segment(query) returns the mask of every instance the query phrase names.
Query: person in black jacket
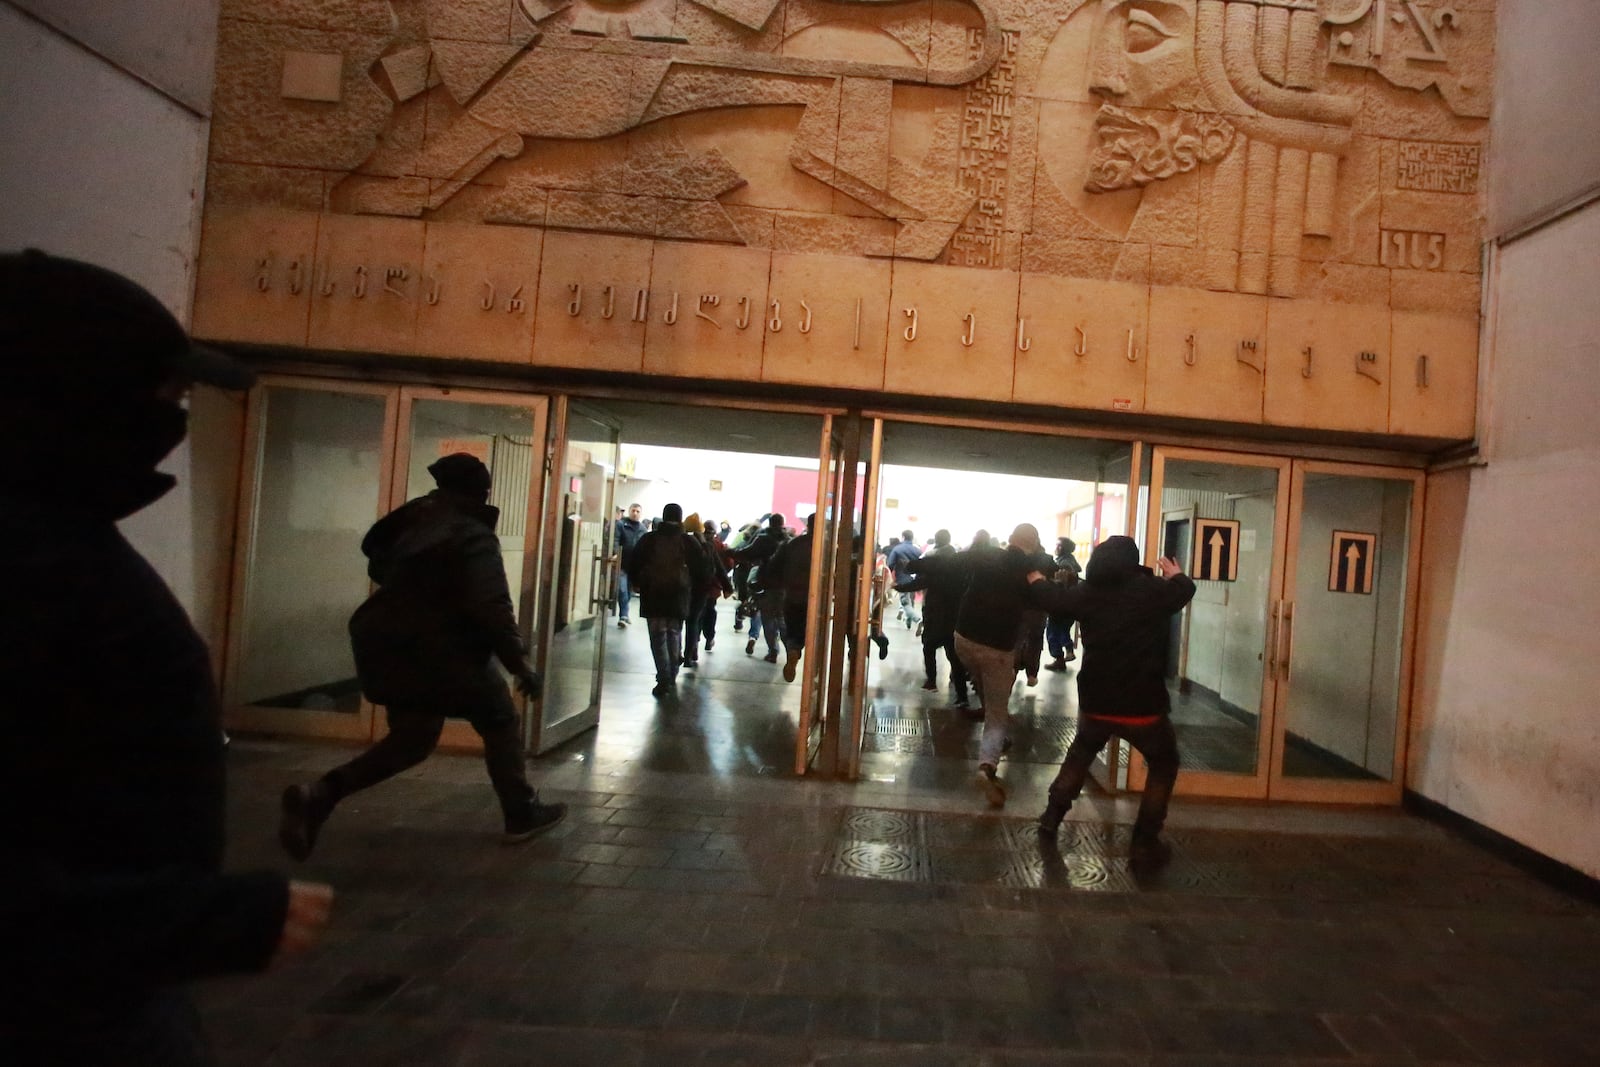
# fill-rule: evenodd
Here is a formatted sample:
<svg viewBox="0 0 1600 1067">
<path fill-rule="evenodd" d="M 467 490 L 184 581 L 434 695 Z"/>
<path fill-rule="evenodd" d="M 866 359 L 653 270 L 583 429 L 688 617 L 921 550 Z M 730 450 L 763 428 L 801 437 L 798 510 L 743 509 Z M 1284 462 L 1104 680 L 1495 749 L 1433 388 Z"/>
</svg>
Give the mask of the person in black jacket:
<svg viewBox="0 0 1600 1067">
<path fill-rule="evenodd" d="M 921 557 L 910 561 L 907 569 L 912 575 L 911 580 L 895 584 L 897 593 L 924 592 L 922 642 L 925 672 L 924 691 L 938 691 L 937 654 L 942 648 L 949 663 L 954 708 L 968 710 L 968 675 L 955 648 L 956 621 L 968 576 L 961 567 L 953 562 L 956 552 L 952 546 L 949 531 L 942 529 L 936 532 L 934 546 Z M 952 560 L 951 566 L 941 566 L 939 560 Z"/>
<path fill-rule="evenodd" d="M 1045 669 L 1057 672 L 1065 672 L 1067 663 L 1076 659 L 1076 648 L 1072 633 L 1073 625 L 1070 620 L 1064 620 L 1051 617 L 1046 625 L 1046 636 L 1052 660 L 1044 665 Z M 1070 537 L 1058 537 L 1055 559 L 1058 569 L 1057 576 L 1065 585 L 1073 584 L 1081 578 L 1082 569 L 1075 556 L 1076 544 Z"/>
<path fill-rule="evenodd" d="M 0 589 L 0 821 L 0 1064 L 186 1067 L 214 1062 L 184 983 L 203 977 L 259 970 L 311 944 L 328 917 L 332 890 L 270 872 L 224 873 L 225 769 L 222 723 L 208 649 L 159 575 L 119 532 L 115 523 L 155 502 L 177 483 L 155 467 L 187 434 L 186 392 L 193 381 L 242 390 L 253 378 L 246 367 L 191 345 L 179 324 L 151 294 L 109 270 L 32 251 L 0 256 L 0 359 L 6 371 L 0 405 Z"/>
<path fill-rule="evenodd" d="M 710 568 L 709 559 L 698 543 L 684 530 L 681 505 L 670 503 L 664 506 L 661 520 L 638 541 L 629 566 L 630 583 L 640 592 L 640 609 L 647 622 L 652 653 L 656 671 L 656 683 L 651 694 L 659 699 L 671 695 L 683 658 L 683 629 L 690 612 L 693 592 L 705 582 Z"/>
<path fill-rule="evenodd" d="M 805 532 L 783 543 L 763 567 L 762 581 L 769 595 L 778 599 L 783 621 L 782 635 L 786 656 L 782 673 L 786 683 L 795 680 L 798 664 L 804 652 L 812 568 L 812 551 L 815 514 L 807 516 Z"/>
<path fill-rule="evenodd" d="M 476 456 L 455 452 L 428 467 L 438 488 L 382 517 L 362 539 L 370 577 L 381 587 L 353 615 L 350 626 L 357 671 L 367 698 L 386 707 L 389 733 L 365 752 L 310 783 L 291 785 L 283 792 L 280 842 L 296 860 L 309 857 L 322 825 L 339 801 L 420 763 L 436 748 L 447 717 L 465 717 L 483 739 L 485 763 L 504 815 L 504 844 L 525 841 L 558 823 L 566 814 L 565 804 L 542 804 L 527 779 L 517 711 L 495 661 L 512 674 L 524 695 L 538 697 L 542 680 L 529 664 L 513 610 L 495 527 L 499 509 L 487 503 L 491 473 Z"/>
<path fill-rule="evenodd" d="M 1131 538 L 1119 535 L 1108 538 L 1093 550 L 1083 582 L 1068 586 L 1046 581 L 1043 573 L 1028 574 L 1030 600 L 1053 615 L 1074 619 L 1079 625 L 1085 660 L 1078 676 L 1080 712 L 1076 732 L 1057 777 L 1050 786 L 1047 807 L 1039 819 L 1039 833 L 1052 837 L 1081 789 L 1094 759 L 1113 735 L 1127 740 L 1147 761 L 1149 773 L 1132 835 L 1135 856 L 1164 857 L 1165 844 L 1159 839 L 1178 772 L 1178 753 L 1165 675 L 1170 616 L 1183 609 L 1193 597 L 1196 588 L 1174 559 L 1159 559 L 1160 578 L 1139 564 L 1138 548 Z"/>
<path fill-rule="evenodd" d="M 766 564 L 789 538 L 784 527 L 784 515 L 775 513 L 768 517 L 766 526 L 744 547 L 731 552 L 736 563 L 750 565 L 753 575 L 750 582 L 768 651 L 765 660 L 776 664 L 778 658 L 778 644 L 783 635 L 781 591 L 767 582 L 767 575 L 763 573 Z M 757 637 L 752 624 L 752 631 L 746 646 L 746 655 L 754 653 Z"/>
<path fill-rule="evenodd" d="M 1053 561 L 1041 552 L 1036 528 L 1027 523 L 1016 526 L 1005 549 L 989 543 L 975 544 L 967 551 L 948 557 L 965 575 L 965 588 L 955 622 L 957 654 L 974 681 L 984 712 L 984 729 L 980 743 L 978 781 L 990 805 L 1004 806 L 1007 790 L 998 777 L 998 763 L 1009 733 L 1009 700 L 1017 672 L 1016 651 L 1028 602 L 1027 577 L 1031 571 L 1053 571 Z M 937 556 L 933 566 L 938 569 L 944 561 Z"/>
</svg>

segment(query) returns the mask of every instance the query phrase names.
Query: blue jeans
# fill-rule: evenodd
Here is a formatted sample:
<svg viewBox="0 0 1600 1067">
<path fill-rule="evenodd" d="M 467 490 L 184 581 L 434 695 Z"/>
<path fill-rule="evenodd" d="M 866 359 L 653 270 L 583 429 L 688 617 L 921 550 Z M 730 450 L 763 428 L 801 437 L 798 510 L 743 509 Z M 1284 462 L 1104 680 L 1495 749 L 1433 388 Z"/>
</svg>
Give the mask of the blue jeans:
<svg viewBox="0 0 1600 1067">
<path fill-rule="evenodd" d="M 649 639 L 656 670 L 656 682 L 669 683 L 675 680 L 682 662 L 682 647 L 684 620 L 680 618 L 662 617 L 647 618 Z"/>
<path fill-rule="evenodd" d="M 1046 634 L 1049 650 L 1052 657 L 1057 660 L 1062 659 L 1067 651 L 1075 651 L 1075 643 L 1071 635 L 1072 627 L 1072 622 L 1058 622 L 1053 616 L 1047 623 Z"/>
<path fill-rule="evenodd" d="M 617 576 L 617 611 L 619 621 L 629 619 L 631 592 L 630 582 L 626 571 L 619 569 Z"/>
</svg>

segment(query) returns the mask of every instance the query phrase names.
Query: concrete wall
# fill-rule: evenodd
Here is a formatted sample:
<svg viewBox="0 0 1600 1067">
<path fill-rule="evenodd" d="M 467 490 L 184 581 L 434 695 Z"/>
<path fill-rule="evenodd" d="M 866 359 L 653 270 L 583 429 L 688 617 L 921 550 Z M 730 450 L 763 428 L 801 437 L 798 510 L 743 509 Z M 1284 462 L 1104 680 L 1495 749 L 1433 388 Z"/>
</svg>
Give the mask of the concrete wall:
<svg viewBox="0 0 1600 1067">
<path fill-rule="evenodd" d="M 0 248 L 32 246 L 106 265 L 142 283 L 187 323 L 192 297 L 219 0 L 146 0 L 138 4 L 113 5 L 36 1 L 0 5 L 0 203 Z M 167 580 L 215 648 L 222 626 L 232 501 L 239 408 L 237 400 L 213 394 L 196 400 L 196 420 L 208 442 L 202 450 L 182 445 L 164 465 L 181 480 L 177 491 L 124 524 L 125 531 Z"/>
<path fill-rule="evenodd" d="M 1595 635 L 1600 632 L 1600 570 L 1589 534 L 1600 511 L 1600 445 L 1594 432 L 1594 413 L 1600 406 L 1600 317 L 1594 308 L 1593 279 L 1600 274 L 1600 205 L 1592 204 L 1500 247 L 1491 287 L 1493 315 L 1484 384 L 1487 401 L 1479 433 L 1487 466 L 1432 479 L 1425 550 L 1425 595 L 1408 783 L 1414 791 L 1591 875 L 1600 875 L 1600 717 L 1593 708 L 1600 677 Z M 1508 0 L 1500 6 L 1500 70 L 1490 162 L 1495 233 L 1575 199 L 1600 182 L 1600 86 L 1593 54 L 1595 7 L 1587 0 Z"/>
</svg>

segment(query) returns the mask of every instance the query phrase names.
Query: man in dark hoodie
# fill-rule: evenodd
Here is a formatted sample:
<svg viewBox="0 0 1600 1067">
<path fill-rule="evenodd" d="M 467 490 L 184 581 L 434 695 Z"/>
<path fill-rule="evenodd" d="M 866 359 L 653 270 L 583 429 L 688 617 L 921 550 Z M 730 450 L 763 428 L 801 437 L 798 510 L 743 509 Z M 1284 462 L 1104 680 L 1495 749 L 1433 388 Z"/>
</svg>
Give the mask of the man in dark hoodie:
<svg viewBox="0 0 1600 1067">
<path fill-rule="evenodd" d="M 632 594 L 628 568 L 638 541 L 647 532 L 641 519 L 642 509 L 640 504 L 634 503 L 629 506 L 625 515 L 615 520 L 613 549 L 618 555 L 620 563 L 617 580 L 617 628 L 625 628 L 629 625 Z"/>
<path fill-rule="evenodd" d="M 795 679 L 799 662 L 804 652 L 808 613 L 815 514 L 807 516 L 805 532 L 781 545 L 764 567 L 763 582 L 767 589 L 776 591 L 780 599 L 783 616 L 782 636 L 786 657 L 782 673 L 786 683 Z"/>
<path fill-rule="evenodd" d="M 670 502 L 663 508 L 661 521 L 641 537 L 634 551 L 628 571 L 631 584 L 639 590 L 641 614 L 647 619 L 650 643 L 656 671 L 656 683 L 651 694 L 658 698 L 670 696 L 683 661 L 683 629 L 690 612 L 693 591 L 705 583 L 711 565 L 703 549 L 684 529 L 681 506 Z"/>
<path fill-rule="evenodd" d="M 224 356 L 192 346 L 177 321 L 151 294 L 109 270 L 32 251 L 0 256 L 0 358 L 7 379 L 0 398 L 0 567 L 0 690 L 0 901 L 0 1061 L 8 1065 L 115 1065 L 127 1067 L 187 1067 L 214 1062 L 183 983 L 203 977 L 258 970 L 311 944 L 327 919 L 332 890 L 267 872 L 223 874 L 225 785 L 222 723 L 207 648 L 160 577 L 120 534 L 115 523 L 157 501 L 177 483 L 155 467 L 187 434 L 185 395 L 194 381 L 242 390 L 253 375 Z"/>
<path fill-rule="evenodd" d="M 564 804 L 542 804 L 527 779 L 517 711 L 496 661 L 517 680 L 518 688 L 531 699 L 539 695 L 542 680 L 529 664 L 512 605 L 495 527 L 500 511 L 489 503 L 490 471 L 473 455 L 455 452 L 428 467 L 438 488 L 382 517 L 366 534 L 360 547 L 369 560 L 368 574 L 381 587 L 351 616 L 350 629 L 357 672 L 368 699 L 387 708 L 389 733 L 365 752 L 313 782 L 289 786 L 282 795 L 281 843 L 295 859 L 305 860 L 314 847 L 321 826 L 341 800 L 422 762 L 436 747 L 447 717 L 466 718 L 483 739 L 485 763 L 504 815 L 504 844 L 526 841 L 559 822 L 567 812 Z"/>
<path fill-rule="evenodd" d="M 784 526 L 784 515 L 775 513 L 768 517 L 766 526 L 744 547 L 731 552 L 736 562 L 749 565 L 754 569 L 751 585 L 767 647 L 766 662 L 778 662 L 778 643 L 783 634 L 782 619 L 783 598 L 781 590 L 767 580 L 769 576 L 765 572 L 766 564 L 789 539 Z M 751 635 L 746 645 L 746 655 L 754 653 L 757 638 L 753 624 Z"/>
<path fill-rule="evenodd" d="M 1080 790 L 1098 753 L 1113 736 L 1127 740 L 1147 761 L 1149 772 L 1133 832 L 1134 858 L 1163 859 L 1167 849 L 1160 836 L 1178 771 L 1178 753 L 1165 677 L 1170 616 L 1184 608 L 1195 594 L 1195 586 L 1174 559 L 1159 559 L 1160 578 L 1139 564 L 1139 549 L 1131 538 L 1117 534 L 1094 548 L 1083 581 L 1070 586 L 1047 581 L 1040 571 L 1028 575 L 1030 600 L 1041 609 L 1078 622 L 1085 658 L 1078 676 L 1080 710 L 1076 733 L 1058 775 L 1049 788 L 1048 805 L 1039 819 L 1039 833 L 1053 837 Z"/>
</svg>

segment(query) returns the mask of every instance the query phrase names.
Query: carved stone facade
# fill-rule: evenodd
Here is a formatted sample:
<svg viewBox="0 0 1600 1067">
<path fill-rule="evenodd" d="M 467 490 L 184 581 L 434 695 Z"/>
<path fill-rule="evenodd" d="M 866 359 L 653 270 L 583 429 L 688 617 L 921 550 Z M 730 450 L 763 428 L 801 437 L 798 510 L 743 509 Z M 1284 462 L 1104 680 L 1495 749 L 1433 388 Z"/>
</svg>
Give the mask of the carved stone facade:
<svg viewBox="0 0 1600 1067">
<path fill-rule="evenodd" d="M 1479 282 L 1480 164 L 1489 111 L 1494 37 L 1493 0 L 314 0 L 224 0 L 198 325 L 215 338 L 844 386 L 1444 437 L 1470 437 Z M 1293 402 L 1272 403 L 1275 375 L 1293 370 Z M 1360 395 L 1360 417 L 1333 408 Z M 1395 417 L 1420 405 L 1436 418 Z M 318 302 L 362 301 L 336 313 Z"/>
</svg>

